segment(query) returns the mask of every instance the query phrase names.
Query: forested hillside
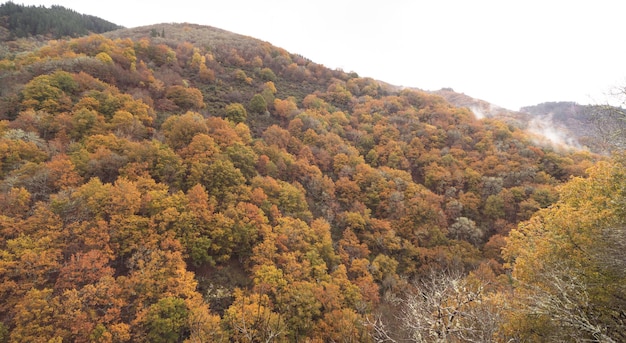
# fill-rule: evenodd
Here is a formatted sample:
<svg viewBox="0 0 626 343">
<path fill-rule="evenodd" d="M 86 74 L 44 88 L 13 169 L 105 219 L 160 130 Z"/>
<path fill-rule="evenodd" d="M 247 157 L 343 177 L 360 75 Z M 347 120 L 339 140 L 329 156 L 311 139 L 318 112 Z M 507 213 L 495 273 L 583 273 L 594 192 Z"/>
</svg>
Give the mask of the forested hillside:
<svg viewBox="0 0 626 343">
<path fill-rule="evenodd" d="M 39 49 L 0 61 L 0 342 L 293 342 L 456 341 L 543 342 L 560 333 L 573 337 L 577 329 L 566 319 L 554 319 L 543 305 L 560 285 L 545 286 L 542 271 L 560 268 L 559 280 L 578 279 L 588 302 L 578 308 L 591 328 L 580 335 L 622 340 L 624 280 L 624 249 L 593 239 L 603 233 L 614 242 L 624 242 L 624 184 L 622 159 L 599 162 L 604 159 L 584 151 L 559 152 L 535 144 L 525 131 L 495 119 L 478 120 L 468 109 L 454 107 L 441 97 L 416 90 L 400 90 L 378 81 L 328 68 L 265 42 L 209 27 L 171 23 L 52 42 Z M 604 266 L 604 255 L 619 256 Z M 586 260 L 581 251 L 598 253 Z"/>
<path fill-rule="evenodd" d="M 476 99 L 448 88 L 432 92 L 441 96 L 456 106 L 469 108 L 478 118 L 487 118 L 498 119 L 534 134 L 537 140 L 553 145 L 557 150 L 561 147 L 588 150 L 597 154 L 609 155 L 613 153 L 618 153 L 626 148 L 626 112 L 624 108 L 611 105 L 583 105 L 572 102 L 548 102 L 535 105 L 522 107 L 518 112 L 496 106 L 484 100 Z M 624 96 L 623 92 L 616 94 L 616 100 Z"/>
<path fill-rule="evenodd" d="M 0 28 L 6 30 L 6 34 L 0 35 L 0 40 L 6 40 L 18 38 L 24 38 L 37 35 L 46 36 L 50 38 L 75 37 L 86 35 L 90 33 L 102 33 L 121 28 L 120 26 L 94 16 L 81 14 L 61 6 L 51 6 L 51 8 L 47 8 L 43 6 L 27 6 L 16 4 L 10 1 L 0 5 Z"/>
<path fill-rule="evenodd" d="M 544 123 L 561 129 L 565 132 L 564 136 L 574 138 L 579 146 L 584 146 L 596 152 L 606 154 L 623 151 L 626 147 L 626 112 L 625 108 L 608 105 L 582 105 L 570 102 L 550 102 L 524 107 L 520 110 L 532 115 L 531 119 L 538 123 Z"/>
</svg>

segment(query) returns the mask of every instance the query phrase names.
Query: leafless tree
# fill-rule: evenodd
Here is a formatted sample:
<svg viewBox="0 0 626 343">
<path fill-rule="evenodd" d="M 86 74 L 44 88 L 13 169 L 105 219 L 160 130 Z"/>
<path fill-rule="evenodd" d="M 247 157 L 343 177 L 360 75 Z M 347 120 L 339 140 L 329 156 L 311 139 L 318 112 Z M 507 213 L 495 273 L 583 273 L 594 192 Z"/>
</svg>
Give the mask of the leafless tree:
<svg viewBox="0 0 626 343">
<path fill-rule="evenodd" d="M 371 328 L 371 335 L 375 342 L 380 343 L 397 343 L 398 341 L 391 337 L 391 333 L 389 328 L 382 319 L 382 316 L 378 315 L 374 318 L 367 318 L 366 325 Z"/>
<path fill-rule="evenodd" d="M 605 105 L 593 106 L 591 113 L 597 138 L 598 137 L 609 152 L 613 151 L 626 149 L 626 109 L 623 108 L 626 103 L 626 86 L 617 88 L 612 91 L 611 97 L 618 102 L 621 106 Z"/>
<path fill-rule="evenodd" d="M 415 283 L 413 290 L 409 291 L 405 298 L 398 318 L 407 337 L 394 339 L 383 322 L 379 317 L 372 323 L 375 341 L 380 342 L 474 342 L 493 342 L 495 333 L 501 321 L 502 309 L 490 302 L 486 295 L 485 288 L 486 284 L 476 279 L 470 280 L 459 272 L 433 272 L 422 280 Z"/>
<path fill-rule="evenodd" d="M 526 310 L 531 315 L 545 316 L 551 320 L 557 328 L 550 339 L 555 342 L 587 342 L 610 343 L 618 341 L 610 336 L 608 327 L 599 318 L 593 309 L 588 292 L 588 287 L 582 279 L 577 276 L 575 272 L 562 265 L 551 267 L 549 272 L 541 273 L 539 282 L 530 286 L 526 301 L 528 306 Z"/>
</svg>

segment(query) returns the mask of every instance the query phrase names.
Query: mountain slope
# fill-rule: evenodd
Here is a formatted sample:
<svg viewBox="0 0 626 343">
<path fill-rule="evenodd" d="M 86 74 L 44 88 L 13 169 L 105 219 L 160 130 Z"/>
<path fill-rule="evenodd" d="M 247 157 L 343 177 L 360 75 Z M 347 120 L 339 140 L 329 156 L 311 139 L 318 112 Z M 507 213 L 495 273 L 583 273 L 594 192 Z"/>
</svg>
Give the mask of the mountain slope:
<svg viewBox="0 0 626 343">
<path fill-rule="evenodd" d="M 41 48 L 0 61 L 0 225 L 0 325 L 13 341 L 45 340 L 182 341 L 338 341 L 347 337 L 358 342 L 372 341 L 372 327 L 365 324 L 373 314 L 391 310 L 387 317 L 396 319 L 393 299 L 413 287 L 407 280 L 420 279 L 430 271 L 453 270 L 475 271 L 494 280 L 505 273 L 500 251 L 511 228 L 559 199 L 556 187 L 573 176 L 581 176 L 598 157 L 584 152 L 560 152 L 534 144 L 532 137 L 517 127 L 495 119 L 477 120 L 468 109 L 455 107 L 441 97 L 416 90 L 400 90 L 375 80 L 328 68 L 265 42 L 213 28 L 187 24 L 163 24 L 50 43 Z"/>
<path fill-rule="evenodd" d="M 562 137 L 568 137 L 573 140 L 572 144 L 588 147 L 592 151 L 605 154 L 622 150 L 626 147 L 625 137 L 626 129 L 626 114 L 622 108 L 605 105 L 581 105 L 570 102 L 549 102 L 537 105 L 524 107 L 520 110 L 532 115 L 531 123 L 535 123 L 549 128 L 554 132 L 561 132 Z"/>
<path fill-rule="evenodd" d="M 558 147 L 581 149 L 587 149 L 595 153 L 608 154 L 612 151 L 617 151 L 624 148 L 624 120 L 619 118 L 626 118 L 623 109 L 611 106 L 591 105 L 581 105 L 571 102 L 549 102 L 532 106 L 526 106 L 517 111 L 513 111 L 496 106 L 484 100 L 476 99 L 464 94 L 457 93 L 449 89 L 443 89 L 432 93 L 442 96 L 456 106 L 466 107 L 472 111 L 477 118 L 497 118 L 542 137 L 545 141 Z"/>
</svg>

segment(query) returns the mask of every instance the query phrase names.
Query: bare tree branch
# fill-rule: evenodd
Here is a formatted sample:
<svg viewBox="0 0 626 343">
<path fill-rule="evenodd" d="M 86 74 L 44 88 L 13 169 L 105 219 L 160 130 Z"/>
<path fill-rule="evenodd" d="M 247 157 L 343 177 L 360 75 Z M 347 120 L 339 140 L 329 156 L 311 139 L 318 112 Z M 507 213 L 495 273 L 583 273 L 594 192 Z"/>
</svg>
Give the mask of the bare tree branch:
<svg viewBox="0 0 626 343">
<path fill-rule="evenodd" d="M 388 327 L 385 325 L 380 316 L 376 316 L 373 320 L 369 317 L 366 318 L 366 325 L 372 329 L 371 335 L 376 343 L 398 343 L 395 339 L 391 338 Z"/>
<path fill-rule="evenodd" d="M 491 304 L 485 296 L 485 283 L 468 282 L 467 278 L 459 272 L 433 272 L 428 277 L 414 284 L 414 289 L 408 292 L 400 311 L 399 319 L 407 337 L 402 341 L 419 342 L 452 342 L 456 341 L 484 343 L 493 341 L 495 333 L 501 321 L 501 309 Z M 376 342 L 396 342 L 390 335 L 382 320 L 378 317 L 372 324 Z"/>
<path fill-rule="evenodd" d="M 551 267 L 550 272 L 541 273 L 541 282 L 533 285 L 524 285 L 532 291 L 528 294 L 527 302 L 529 305 L 527 310 L 530 314 L 546 316 L 561 327 L 572 329 L 572 336 L 568 338 L 562 337 L 568 341 L 574 339 L 579 342 L 594 342 L 611 343 L 618 342 L 607 334 L 607 327 L 592 315 L 591 304 L 587 290 L 587 285 L 569 268 L 563 265 Z M 564 333 L 558 333 L 561 337 Z M 587 338 L 583 333 L 588 334 Z"/>
</svg>

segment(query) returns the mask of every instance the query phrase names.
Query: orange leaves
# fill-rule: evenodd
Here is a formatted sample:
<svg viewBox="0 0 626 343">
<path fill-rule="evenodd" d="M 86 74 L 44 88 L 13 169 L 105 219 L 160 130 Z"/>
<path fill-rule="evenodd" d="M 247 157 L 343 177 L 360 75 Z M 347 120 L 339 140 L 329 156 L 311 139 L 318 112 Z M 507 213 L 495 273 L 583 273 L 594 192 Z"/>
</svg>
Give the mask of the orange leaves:
<svg viewBox="0 0 626 343">
<path fill-rule="evenodd" d="M 283 317 L 279 314 L 274 312 L 267 296 L 255 294 L 247 295 L 241 289 L 236 289 L 234 293 L 234 303 L 225 311 L 223 321 L 230 337 L 235 341 L 250 343 L 260 341 L 269 341 L 286 342 L 285 338 L 287 333 Z"/>
<path fill-rule="evenodd" d="M 347 308 L 342 308 L 326 313 L 320 323 L 317 335 L 325 341 L 337 342 L 341 341 L 356 342 L 368 342 L 371 338 L 368 330 L 364 324 L 364 319 L 354 310 Z"/>
<path fill-rule="evenodd" d="M 31 141 L 27 134 L 21 130 L 16 130 L 14 131 L 10 131 L 0 138 L 0 176 L 4 177 L 9 172 L 17 168 L 22 164 L 26 162 L 35 162 L 33 163 L 43 162 L 48 156 L 35 142 Z M 18 135 L 15 138 L 11 137 L 12 134 Z M 27 137 L 20 137 L 23 133 Z"/>
<path fill-rule="evenodd" d="M 118 178 L 111 189 L 110 198 L 111 204 L 110 211 L 110 215 L 129 215 L 138 213 L 141 203 L 141 194 L 135 183 L 123 178 Z"/>
<path fill-rule="evenodd" d="M 292 97 L 284 100 L 279 99 L 275 99 L 273 104 L 276 112 L 279 117 L 282 118 L 288 119 L 295 115 L 298 109 L 296 103 L 296 99 Z"/>
<path fill-rule="evenodd" d="M 208 117 L 206 121 L 209 133 L 222 149 L 224 149 L 236 143 L 243 143 L 248 144 L 251 140 L 249 129 L 244 123 L 233 124 L 233 123 L 218 117 Z"/>
<path fill-rule="evenodd" d="M 179 155 L 190 163 L 198 163 L 196 162 L 208 163 L 212 162 L 217 156 L 219 154 L 220 150 L 213 138 L 207 134 L 201 133 L 194 136 L 191 142 L 186 146 L 180 150 Z"/>
<path fill-rule="evenodd" d="M 22 298 L 29 289 L 34 288 L 40 289 L 52 286 L 53 279 L 61 266 L 61 250 L 58 241 L 53 240 L 54 236 L 34 237 L 23 233 L 18 237 L 5 241 L 0 252 L 0 294 L 1 304 L 0 309 L 4 314 L 12 310 L 12 306 Z"/>
<path fill-rule="evenodd" d="M 11 333 L 11 339 L 18 341 L 47 342 L 57 338 L 54 317 L 55 308 L 59 306 L 50 301 L 53 299 L 52 293 L 52 289 L 45 289 L 41 290 L 33 289 L 29 293 L 24 299 L 24 301 L 16 305 L 15 311 L 16 315 L 14 321 L 16 326 Z"/>
<path fill-rule="evenodd" d="M 201 133 L 208 133 L 208 128 L 202 115 L 194 112 L 188 112 L 181 116 L 170 116 L 162 125 L 163 134 L 165 135 L 166 141 L 173 149 L 177 150 L 189 145 L 195 135 Z"/>
<path fill-rule="evenodd" d="M 61 154 L 53 157 L 51 161 L 47 162 L 46 165 L 49 171 L 49 177 L 51 181 L 53 189 L 61 190 L 78 186 L 82 180 L 76 171 L 75 167 L 67 155 Z"/>
<path fill-rule="evenodd" d="M 55 285 L 55 289 L 62 289 L 81 288 L 85 285 L 95 283 L 103 277 L 108 276 L 113 276 L 114 270 L 108 265 L 110 261 L 108 257 L 98 250 L 91 250 L 85 253 L 79 253 L 71 256 L 69 261 L 59 270 L 59 276 Z"/>
<path fill-rule="evenodd" d="M 12 188 L 8 191 L 0 194 L 0 212 L 4 216 L 12 217 L 17 218 L 22 218 L 26 215 L 30 208 L 31 195 L 26 189 L 22 188 Z M 7 233 L 4 233 L 5 237 L 8 237 Z"/>
</svg>

